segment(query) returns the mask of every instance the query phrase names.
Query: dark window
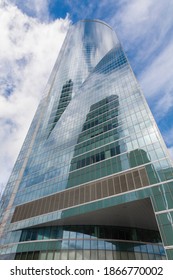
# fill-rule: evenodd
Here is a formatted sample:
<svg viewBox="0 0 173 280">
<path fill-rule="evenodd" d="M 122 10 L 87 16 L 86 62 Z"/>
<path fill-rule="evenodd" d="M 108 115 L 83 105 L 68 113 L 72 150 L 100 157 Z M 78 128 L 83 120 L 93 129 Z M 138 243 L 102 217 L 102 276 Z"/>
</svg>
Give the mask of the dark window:
<svg viewBox="0 0 173 280">
<path fill-rule="evenodd" d="M 91 157 L 91 163 L 95 163 L 95 155 L 94 155 L 92 156 Z"/>
<path fill-rule="evenodd" d="M 102 161 L 103 160 L 105 159 L 105 152 L 104 151 L 100 153 L 100 157 Z"/>
<path fill-rule="evenodd" d="M 90 163 L 90 157 L 86 158 L 86 165 L 89 165 Z"/>
<path fill-rule="evenodd" d="M 80 159 L 77 163 L 77 169 L 81 167 L 81 162 Z"/>
<path fill-rule="evenodd" d="M 82 159 L 81 163 L 81 167 L 84 167 L 85 165 L 85 159 Z"/>
<path fill-rule="evenodd" d="M 120 154 L 120 145 L 119 145 L 117 146 L 116 147 L 116 154 Z"/>
<path fill-rule="evenodd" d="M 100 161 L 100 154 L 96 154 L 96 162 Z"/>
<path fill-rule="evenodd" d="M 115 156 L 116 155 L 116 151 L 114 146 L 112 149 L 111 147 L 110 154 L 111 152 L 111 157 Z"/>
</svg>

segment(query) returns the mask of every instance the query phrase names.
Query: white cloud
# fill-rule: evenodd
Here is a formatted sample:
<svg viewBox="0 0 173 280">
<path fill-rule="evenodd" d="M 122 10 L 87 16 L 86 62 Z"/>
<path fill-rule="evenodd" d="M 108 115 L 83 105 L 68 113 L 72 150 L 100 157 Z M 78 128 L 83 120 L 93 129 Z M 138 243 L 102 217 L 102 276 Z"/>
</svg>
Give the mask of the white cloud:
<svg viewBox="0 0 173 280">
<path fill-rule="evenodd" d="M 18 8 L 19 6 L 21 10 L 28 15 L 29 15 L 43 21 L 49 20 L 49 5 L 51 1 L 52 0 L 24 0 L 26 1 L 20 0 L 6 0 L 9 1 L 11 3 L 15 4 Z"/>
<path fill-rule="evenodd" d="M 53 66 L 63 41 L 70 22 L 68 18 L 62 19 L 47 23 L 41 22 L 37 19 L 32 18 L 21 12 L 15 5 L 8 4 L 0 6 L 0 33 L 1 37 L 0 52 L 0 79 L 1 83 L 0 92 L 0 160 L 1 164 L 0 179 L 1 184 L 5 184 L 10 174 L 11 169 L 18 154 L 32 118 L 36 109 Z"/>
<path fill-rule="evenodd" d="M 172 0 L 164 0 L 166 1 L 158 0 L 124 0 L 119 2 L 119 9 L 116 14 L 112 17 L 111 21 L 111 25 L 118 29 L 120 33 L 121 38 L 124 42 L 127 49 L 135 49 L 136 51 L 135 55 L 138 59 L 142 60 L 146 59 L 149 54 L 150 57 L 153 52 L 157 51 L 157 48 L 164 44 L 163 40 L 167 34 L 168 30 L 172 30 L 172 18 L 173 4 Z"/>
<path fill-rule="evenodd" d="M 172 71 L 173 67 L 173 55 L 172 57 L 173 49 L 173 39 L 159 54 L 153 61 L 150 65 L 147 66 L 145 70 L 140 77 L 141 82 L 142 81 L 145 91 L 146 96 L 149 97 L 153 97 L 153 95 L 160 94 L 160 91 L 162 91 L 164 95 L 165 88 L 167 92 L 168 91 L 171 91 L 170 90 L 173 86 Z"/>
<path fill-rule="evenodd" d="M 162 119 L 166 116 L 168 112 L 173 109 L 173 84 L 172 86 L 172 90 L 170 91 L 168 91 L 162 94 L 162 96 L 160 96 L 154 108 L 154 113 L 158 121 Z M 171 140 L 172 141 L 173 137 Z"/>
<path fill-rule="evenodd" d="M 169 146 L 169 149 L 173 149 L 173 143 L 172 145 L 173 141 L 172 143 L 173 135 L 173 125 L 169 127 L 169 130 L 166 126 L 165 128 L 165 132 L 163 132 L 163 137 L 164 137 L 166 141 L 168 146 Z"/>
</svg>

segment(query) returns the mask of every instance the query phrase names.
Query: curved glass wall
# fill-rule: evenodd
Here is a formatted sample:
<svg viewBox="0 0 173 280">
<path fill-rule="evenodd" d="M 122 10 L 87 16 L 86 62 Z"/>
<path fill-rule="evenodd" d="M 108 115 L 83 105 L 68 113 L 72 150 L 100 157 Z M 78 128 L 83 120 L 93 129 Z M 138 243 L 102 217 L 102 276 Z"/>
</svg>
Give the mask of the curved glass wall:
<svg viewBox="0 0 173 280">
<path fill-rule="evenodd" d="M 17 252 L 15 259 L 70 259 L 68 260 L 77 259 L 122 259 L 164 259 L 166 258 L 159 234 L 157 231 L 135 228 L 129 228 L 110 226 L 72 226 L 35 228 L 22 231 L 20 242 L 17 248 Z"/>
</svg>

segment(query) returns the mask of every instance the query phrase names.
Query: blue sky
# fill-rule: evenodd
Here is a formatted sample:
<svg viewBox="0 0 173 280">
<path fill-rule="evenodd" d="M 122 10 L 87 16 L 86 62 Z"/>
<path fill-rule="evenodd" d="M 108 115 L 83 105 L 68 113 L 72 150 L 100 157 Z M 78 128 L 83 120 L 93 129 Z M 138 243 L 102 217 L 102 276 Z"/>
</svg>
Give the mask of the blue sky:
<svg viewBox="0 0 173 280">
<path fill-rule="evenodd" d="M 49 76 L 54 64 L 67 31 L 70 25 L 81 19 L 88 18 L 95 18 L 103 20 L 113 27 L 117 33 L 139 82 L 153 114 L 161 131 L 170 152 L 173 158 L 173 0 L 86 0 L 24 0 L 0 0 L 0 34 L 1 38 L 0 51 L 0 163 L 1 167 L 0 174 L 0 190 L 5 185 L 9 176 L 26 134 Z"/>
</svg>

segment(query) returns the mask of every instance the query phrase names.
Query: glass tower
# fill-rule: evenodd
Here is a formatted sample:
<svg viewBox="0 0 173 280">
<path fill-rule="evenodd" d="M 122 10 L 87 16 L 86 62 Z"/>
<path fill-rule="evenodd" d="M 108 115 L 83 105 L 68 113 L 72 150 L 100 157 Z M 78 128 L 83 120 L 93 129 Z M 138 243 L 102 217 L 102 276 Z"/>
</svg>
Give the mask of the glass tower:
<svg viewBox="0 0 173 280">
<path fill-rule="evenodd" d="M 83 20 L 70 27 L 50 77 L 48 83 L 10 177 L 1 202 L 0 251 L 0 259 L 153 259 L 173 259 L 173 166 L 162 138 L 121 45 L 116 35 L 110 26 L 100 20 Z"/>
</svg>

